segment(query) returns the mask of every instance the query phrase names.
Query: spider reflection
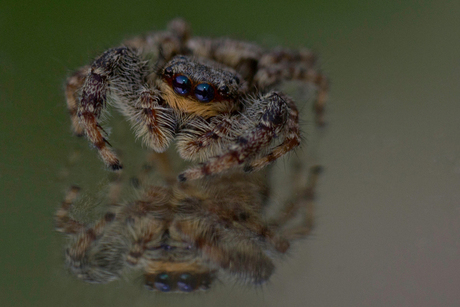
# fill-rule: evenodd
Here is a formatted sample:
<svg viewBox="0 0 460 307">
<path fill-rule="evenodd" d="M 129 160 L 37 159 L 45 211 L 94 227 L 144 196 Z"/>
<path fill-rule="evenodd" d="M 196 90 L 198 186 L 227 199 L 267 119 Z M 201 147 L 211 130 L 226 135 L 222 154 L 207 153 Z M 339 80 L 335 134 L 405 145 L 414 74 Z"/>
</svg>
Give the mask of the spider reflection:
<svg viewBox="0 0 460 307">
<path fill-rule="evenodd" d="M 89 225 L 80 222 L 72 217 L 72 207 L 78 196 L 79 188 L 71 187 L 56 214 L 57 230 L 68 235 L 70 241 L 65 253 L 67 267 L 79 278 L 91 283 L 106 283 L 117 279 L 131 269 L 143 272 L 145 288 L 165 292 L 189 292 L 208 289 L 214 280 L 223 276 L 231 276 L 246 283 L 262 284 L 272 276 L 275 268 L 274 259 L 288 251 L 292 240 L 306 236 L 312 228 L 314 190 L 320 169 L 316 166 L 308 170 L 298 165 L 289 170 L 284 186 L 291 190 L 291 199 L 283 205 L 273 201 L 271 193 L 274 187 L 271 179 L 276 176 L 274 167 L 255 173 L 231 172 L 220 176 L 210 177 L 188 182 L 176 182 L 174 174 L 163 172 L 164 185 L 144 185 L 138 199 L 130 202 L 111 201 L 105 214 L 97 221 Z M 114 182 L 111 194 L 117 194 L 120 188 L 120 182 Z M 267 214 L 276 205 L 276 214 Z"/>
</svg>

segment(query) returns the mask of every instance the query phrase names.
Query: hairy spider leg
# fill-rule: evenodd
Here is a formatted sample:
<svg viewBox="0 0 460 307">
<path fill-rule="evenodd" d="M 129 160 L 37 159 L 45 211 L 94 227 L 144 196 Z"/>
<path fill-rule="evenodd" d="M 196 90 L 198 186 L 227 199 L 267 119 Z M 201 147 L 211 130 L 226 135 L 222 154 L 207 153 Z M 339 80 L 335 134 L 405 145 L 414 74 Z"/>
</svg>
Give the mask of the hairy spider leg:
<svg viewBox="0 0 460 307">
<path fill-rule="evenodd" d="M 283 48 L 276 48 L 269 51 L 265 51 L 257 45 L 246 42 L 234 40 L 226 38 L 222 39 L 215 39 L 198 37 L 192 38 L 187 42 L 187 47 L 196 55 L 209 58 L 235 69 L 247 80 L 249 84 L 253 84 L 259 88 L 263 88 L 270 87 L 285 80 L 297 79 L 312 83 L 317 87 L 317 97 L 315 101 L 314 108 L 316 115 L 316 123 L 320 126 L 325 125 L 324 114 L 324 108 L 328 97 L 329 83 L 327 78 L 321 73 L 314 69 L 316 62 L 316 56 L 309 49 L 295 50 Z"/>
<path fill-rule="evenodd" d="M 162 100 L 157 89 L 153 86 L 144 84 L 148 71 L 146 61 L 141 61 L 135 50 L 125 47 L 121 47 L 107 51 L 93 63 L 82 89 L 81 101 L 78 110 L 78 115 L 88 138 L 98 150 L 104 162 L 115 171 L 122 167 L 118 158 L 112 150 L 108 147 L 108 143 L 103 134 L 103 130 L 98 121 L 102 110 L 108 100 L 121 110 L 123 114 L 129 118 L 137 133 L 137 137 L 142 138 L 147 145 L 157 151 L 164 151 L 169 145 L 174 136 L 175 126 L 175 120 L 172 110 L 161 106 Z"/>
<path fill-rule="evenodd" d="M 147 58 L 151 58 L 159 62 L 155 65 L 158 67 L 172 59 L 176 55 L 186 53 L 185 43 L 189 38 L 191 34 L 191 30 L 189 24 L 184 20 L 180 18 L 177 18 L 170 21 L 167 26 L 167 31 L 157 31 L 149 33 L 146 35 L 138 36 L 127 40 L 123 42 L 123 45 L 137 50 Z"/>
<path fill-rule="evenodd" d="M 189 123 L 192 129 L 182 129 L 178 134 L 176 138 L 178 151 L 181 157 L 187 160 L 191 160 L 196 159 L 197 155 L 199 161 L 204 161 L 213 156 L 222 155 L 222 144 L 229 144 L 234 140 L 236 136 L 233 125 L 234 125 L 234 121 L 229 114 L 223 114 L 213 117 L 209 122 L 200 117 L 193 118 Z"/>
<path fill-rule="evenodd" d="M 108 142 L 99 123 L 99 119 L 103 109 L 107 103 L 107 96 L 113 94 L 115 99 L 126 98 L 133 96 L 142 84 L 146 74 L 146 63 L 141 61 L 133 49 L 125 47 L 119 47 L 107 51 L 94 61 L 83 85 L 80 103 L 78 106 L 78 116 L 88 138 L 98 150 L 100 155 L 105 163 L 114 170 L 118 170 L 122 168 L 120 161 L 113 151 L 107 146 Z"/>
<path fill-rule="evenodd" d="M 211 218 L 207 213 L 202 216 L 176 221 L 176 227 L 187 237 L 191 240 L 198 249 L 202 251 L 205 258 L 211 261 L 229 273 L 239 275 L 239 277 L 248 279 L 254 283 L 261 283 L 269 278 L 272 274 L 274 270 L 274 265 L 271 259 L 265 253 L 262 245 L 257 243 L 260 239 L 259 234 L 253 233 L 248 237 L 248 231 L 241 231 L 241 229 L 222 229 L 218 226 L 219 222 Z"/>
<path fill-rule="evenodd" d="M 288 106 L 288 116 L 283 129 L 281 133 L 284 137 L 284 141 L 264 156 L 248 163 L 245 167 L 245 171 L 257 171 L 281 157 L 296 147 L 300 144 L 300 131 L 298 123 L 299 119 L 298 111 L 296 106 L 292 99 L 288 97 L 283 95 L 282 98 Z"/>
<path fill-rule="evenodd" d="M 71 236 L 74 242 L 66 251 L 66 260 L 71 270 L 84 279 L 90 282 L 100 282 L 99 278 L 105 279 L 101 276 L 107 276 L 108 280 L 116 277 L 99 268 L 88 265 L 88 251 L 92 244 L 102 236 L 107 225 L 113 222 L 115 218 L 115 214 L 109 211 L 97 222 L 91 228 L 77 221 L 70 217 L 69 211 L 78 195 L 79 187 L 71 187 L 67 193 L 65 199 L 55 215 L 56 229 Z"/>
<path fill-rule="evenodd" d="M 187 43 L 187 48 L 196 56 L 208 58 L 223 64 L 234 69 L 239 72 L 248 83 L 251 84 L 257 69 L 258 61 L 263 53 L 263 49 L 257 45 L 251 43 L 225 38 L 217 38 L 217 39 L 198 37 L 190 39 Z"/>
<path fill-rule="evenodd" d="M 158 89 L 153 85 L 156 71 L 155 61 L 168 61 L 175 55 L 183 51 L 185 42 L 191 34 L 188 24 L 181 19 L 173 19 L 168 26 L 168 31 L 156 32 L 146 36 L 132 39 L 125 42 L 125 46 L 110 49 L 97 58 L 90 66 L 84 66 L 68 78 L 66 89 L 67 103 L 72 123 L 73 131 L 78 135 L 85 134 L 90 141 L 97 149 L 104 163 L 113 170 L 118 170 L 122 168 L 120 161 L 111 148 L 106 135 L 100 124 L 101 113 L 107 102 L 115 104 L 129 119 L 137 131 L 137 137 L 142 138 L 146 145 L 157 151 L 165 151 L 174 135 L 175 128 L 175 120 L 170 110 L 161 106 L 162 102 Z M 150 59 L 147 61 L 140 60 L 141 58 Z"/>
<path fill-rule="evenodd" d="M 84 127 L 80 123 L 77 113 L 78 113 L 78 107 L 80 96 L 80 92 L 79 92 L 83 85 L 90 69 L 90 65 L 88 65 L 81 68 L 72 74 L 67 80 L 65 92 L 67 105 L 71 121 L 73 133 L 78 136 L 84 136 Z"/>
<path fill-rule="evenodd" d="M 66 193 L 66 195 L 60 207 L 56 212 L 55 217 L 55 227 L 57 231 L 70 235 L 75 235 L 87 231 L 89 226 L 77 221 L 70 216 L 70 211 L 76 200 L 80 191 L 80 187 L 76 186 L 71 186 Z M 116 213 L 115 214 L 116 209 L 119 205 L 118 202 L 121 194 L 122 184 L 121 176 L 119 174 L 115 174 L 111 179 L 108 195 L 109 195 L 108 202 L 109 209 L 99 222 L 96 223 L 89 232 L 91 234 L 101 234 L 106 224 L 111 222 L 115 219 Z"/>
<path fill-rule="evenodd" d="M 304 48 L 297 50 L 290 49 L 282 47 L 277 47 L 273 49 L 264 53 L 261 57 L 259 61 L 259 68 L 264 68 L 270 66 L 274 64 L 279 64 L 284 63 L 284 64 L 297 62 L 304 66 L 311 68 L 315 66 L 317 59 L 315 54 L 308 49 Z"/>
<path fill-rule="evenodd" d="M 158 152 L 163 152 L 168 148 L 170 143 L 175 136 L 176 126 L 177 121 L 174 113 L 172 109 L 163 106 L 163 100 L 160 95 L 160 91 L 152 86 L 148 89 L 146 84 L 145 87 L 141 88 L 134 103 L 130 101 L 120 106 L 124 115 L 129 119 L 136 133 L 136 137 L 141 139 L 148 147 Z"/>
<path fill-rule="evenodd" d="M 283 143 L 273 150 L 262 160 L 256 160 L 255 168 L 271 162 L 278 158 L 299 144 L 300 139 L 297 120 L 298 120 L 297 110 L 291 107 L 291 99 L 279 92 L 273 91 L 261 97 L 251 106 L 255 111 L 248 110 L 249 116 L 257 118 L 252 129 L 243 135 L 237 137 L 234 144 L 229 147 L 227 152 L 219 156 L 211 158 L 206 162 L 198 166 L 189 169 L 179 175 L 179 181 L 191 180 L 201 178 L 207 175 L 216 174 L 224 171 L 230 168 L 243 164 L 271 144 L 273 138 L 280 134 L 286 137 Z M 287 135 L 282 130 L 288 128 Z M 262 109 L 258 104 L 264 104 Z"/>
<path fill-rule="evenodd" d="M 314 84 L 317 90 L 317 96 L 313 107 L 315 112 L 317 126 L 321 126 L 325 124 L 324 114 L 325 104 L 328 98 L 329 82 L 326 76 L 314 68 L 316 60 L 313 54 L 307 50 L 296 51 L 282 48 L 276 49 L 263 55 L 259 63 L 258 70 L 254 78 L 256 86 L 262 88 L 271 87 L 285 80 L 299 80 Z"/>
<path fill-rule="evenodd" d="M 155 219 L 153 216 L 149 216 L 147 212 L 141 215 L 135 215 L 127 216 L 125 220 L 128 238 L 126 242 L 130 242 L 128 249 L 128 253 L 126 257 L 126 262 L 130 265 L 134 266 L 137 265 L 144 255 L 144 253 L 152 243 L 157 242 L 158 244 L 164 231 L 165 224 L 160 220 Z M 138 206 L 140 210 L 147 210 L 142 207 L 148 207 L 151 205 L 143 202 L 142 202 L 136 202 L 135 206 Z"/>
<path fill-rule="evenodd" d="M 293 195 L 295 196 L 292 200 L 286 203 L 280 216 L 269 223 L 273 229 L 285 238 L 290 241 L 304 237 L 309 234 L 313 227 L 314 215 L 314 203 L 317 182 L 320 174 L 322 171 L 322 167 L 318 165 L 310 167 L 307 182 L 301 178 L 299 172 L 295 172 L 293 180 L 295 184 Z M 305 214 L 302 223 L 290 228 L 285 226 L 300 212 L 298 211 L 305 208 Z"/>
<path fill-rule="evenodd" d="M 126 262 L 133 266 L 137 265 L 144 255 L 144 253 L 149 247 L 158 245 L 170 219 L 172 218 L 169 203 L 171 195 L 171 190 L 167 187 L 150 186 L 145 191 L 140 200 L 136 201 L 125 206 L 119 214 L 127 235 L 125 242 L 130 242 L 128 246 L 128 252 L 126 258 Z"/>
<path fill-rule="evenodd" d="M 182 218 L 178 216 L 173 224 L 176 229 L 190 240 L 198 250 L 202 250 L 205 257 L 228 272 L 254 283 L 261 283 L 268 279 L 274 270 L 274 266 L 270 258 L 266 254 L 266 250 L 275 253 L 285 253 L 289 246 L 289 242 L 270 229 L 261 216 L 261 205 L 263 198 L 260 192 L 265 190 L 260 181 L 266 179 L 258 173 L 248 174 L 237 172 L 211 180 L 195 181 L 188 183 L 180 183 L 176 184 L 187 189 L 175 189 L 174 197 L 181 212 L 186 210 L 187 214 Z M 206 194 L 197 194 L 196 185 L 202 188 L 207 185 L 205 181 L 210 184 L 205 190 Z M 185 188 L 190 184 L 190 188 Z"/>
<path fill-rule="evenodd" d="M 57 211 L 55 215 L 55 226 L 57 231 L 62 232 L 68 234 L 76 234 L 82 231 L 87 227 L 83 224 L 71 218 L 69 214 L 69 211 L 79 194 L 80 188 L 76 186 L 72 186 L 67 192 L 63 202 L 62 202 L 61 206 Z"/>
</svg>

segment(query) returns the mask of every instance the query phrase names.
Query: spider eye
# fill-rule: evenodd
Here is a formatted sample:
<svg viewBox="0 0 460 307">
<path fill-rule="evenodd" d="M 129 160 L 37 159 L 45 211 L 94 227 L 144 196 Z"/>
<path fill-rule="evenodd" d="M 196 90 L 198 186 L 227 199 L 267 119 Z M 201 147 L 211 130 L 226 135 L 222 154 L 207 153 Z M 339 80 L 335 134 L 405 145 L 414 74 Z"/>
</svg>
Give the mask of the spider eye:
<svg viewBox="0 0 460 307">
<path fill-rule="evenodd" d="M 190 274 L 188 273 L 184 273 L 180 275 L 177 284 L 179 290 L 185 292 L 189 292 L 193 291 L 196 287 L 197 281 L 196 283 L 196 279 Z"/>
<path fill-rule="evenodd" d="M 212 282 L 213 276 L 212 278 L 209 274 L 205 274 L 201 276 L 200 287 L 201 289 L 205 290 L 209 289 Z"/>
<path fill-rule="evenodd" d="M 224 85 L 222 86 L 218 89 L 219 93 L 223 96 L 227 96 L 228 95 L 230 91 L 228 87 L 229 86 Z"/>
<path fill-rule="evenodd" d="M 209 102 L 214 98 L 215 92 L 214 94 L 214 89 L 210 84 L 206 83 L 200 83 L 202 84 L 198 84 L 195 88 L 195 97 L 199 100 L 203 102 Z"/>
<path fill-rule="evenodd" d="M 170 66 L 166 68 L 165 67 L 164 74 L 166 77 L 171 78 L 173 75 L 173 70 Z"/>
<path fill-rule="evenodd" d="M 175 249 L 175 248 L 169 245 L 165 244 L 161 244 L 160 246 L 163 250 L 168 251 Z"/>
<path fill-rule="evenodd" d="M 161 273 L 156 276 L 154 283 L 155 288 L 160 291 L 165 292 L 169 292 L 171 289 L 171 281 L 170 276 L 166 273 Z"/>
<path fill-rule="evenodd" d="M 187 77 L 182 75 L 179 75 L 175 77 L 172 83 L 174 91 L 178 94 L 181 95 L 185 95 L 189 93 L 191 88 L 191 82 Z"/>
</svg>

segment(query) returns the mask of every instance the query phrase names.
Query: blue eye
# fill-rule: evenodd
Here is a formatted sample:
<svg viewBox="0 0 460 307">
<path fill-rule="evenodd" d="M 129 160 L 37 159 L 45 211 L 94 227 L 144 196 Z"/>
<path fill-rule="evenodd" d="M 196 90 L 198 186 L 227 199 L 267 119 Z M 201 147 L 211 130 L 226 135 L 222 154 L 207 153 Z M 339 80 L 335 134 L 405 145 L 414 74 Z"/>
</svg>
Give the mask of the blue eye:
<svg viewBox="0 0 460 307">
<path fill-rule="evenodd" d="M 182 273 L 184 274 L 181 274 L 177 283 L 178 289 L 181 291 L 185 292 L 189 292 L 193 291 L 196 287 L 196 280 L 191 274 L 187 273 Z"/>
<path fill-rule="evenodd" d="M 180 95 L 185 95 L 189 93 L 191 88 L 191 82 L 187 77 L 182 75 L 179 75 L 175 77 L 172 82 L 173 88 L 176 93 Z"/>
<path fill-rule="evenodd" d="M 206 83 L 200 83 L 202 84 L 198 84 L 195 88 L 195 97 L 199 100 L 203 102 L 207 102 L 211 101 L 214 97 L 215 93 L 214 94 L 214 89 L 210 84 Z"/>
<path fill-rule="evenodd" d="M 157 275 L 154 282 L 154 285 L 157 290 L 164 292 L 169 292 L 171 289 L 171 281 L 169 275 L 166 273 L 162 273 L 158 275 Z"/>
</svg>

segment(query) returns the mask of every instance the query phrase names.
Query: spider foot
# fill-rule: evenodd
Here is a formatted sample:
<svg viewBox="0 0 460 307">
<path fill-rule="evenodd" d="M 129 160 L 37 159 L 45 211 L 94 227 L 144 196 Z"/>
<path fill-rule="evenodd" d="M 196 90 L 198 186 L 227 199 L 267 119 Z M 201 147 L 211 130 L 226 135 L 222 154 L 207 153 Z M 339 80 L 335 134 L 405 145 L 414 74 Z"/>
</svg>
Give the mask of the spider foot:
<svg viewBox="0 0 460 307">
<path fill-rule="evenodd" d="M 178 180 L 179 182 L 183 182 L 187 181 L 187 177 L 185 173 L 182 173 L 178 175 Z"/>
<path fill-rule="evenodd" d="M 189 180 L 194 180 L 202 178 L 207 176 L 224 172 L 239 165 L 243 163 L 246 156 L 244 152 L 234 150 L 222 155 L 214 157 L 210 159 L 206 162 L 190 168 L 178 175 L 178 180 L 182 182 Z"/>
<path fill-rule="evenodd" d="M 85 226 L 81 223 L 71 218 L 69 212 L 74 203 L 78 196 L 80 188 L 76 186 L 72 186 L 67 192 L 65 198 L 60 207 L 57 211 L 55 215 L 55 227 L 57 231 L 69 234 L 77 233 L 82 230 Z"/>
<path fill-rule="evenodd" d="M 177 178 L 179 182 L 184 182 L 190 180 L 196 180 L 204 177 L 210 174 L 206 167 L 205 168 L 206 164 L 201 165 L 203 166 L 198 166 L 190 168 L 179 174 Z"/>
</svg>

